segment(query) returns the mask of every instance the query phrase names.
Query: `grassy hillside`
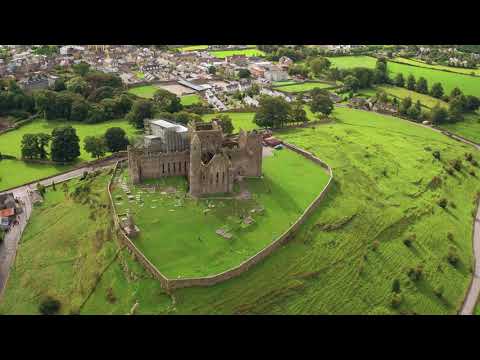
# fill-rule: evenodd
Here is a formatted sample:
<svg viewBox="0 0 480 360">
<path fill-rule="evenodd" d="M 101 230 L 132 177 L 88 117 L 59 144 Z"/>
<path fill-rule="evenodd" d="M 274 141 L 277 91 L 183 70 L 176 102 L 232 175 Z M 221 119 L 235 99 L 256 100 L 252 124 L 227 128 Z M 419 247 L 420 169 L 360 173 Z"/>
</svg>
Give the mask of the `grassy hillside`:
<svg viewBox="0 0 480 360">
<path fill-rule="evenodd" d="M 471 75 L 472 73 L 476 75 L 480 75 L 480 69 L 472 69 L 456 67 L 440 65 L 428 64 L 422 61 L 414 59 L 400 58 L 394 58 L 394 61 L 403 63 L 411 65 L 423 67 L 437 70 L 448 71 L 463 74 Z"/>
<path fill-rule="evenodd" d="M 108 203 L 105 189 L 109 175 L 104 174 L 97 177 L 91 184 L 92 192 L 88 197 L 84 197 L 79 201 L 75 201 L 71 196 L 65 197 L 61 186 L 57 184 L 56 191 L 48 189 L 44 203 L 34 208 L 32 216 L 22 238 L 17 255 L 16 263 L 13 268 L 3 301 L 0 304 L 0 313 L 9 314 L 37 314 L 39 305 L 48 295 L 60 301 L 62 305 L 60 310 L 62 314 L 76 313 L 95 285 L 101 274 L 112 261 L 118 246 L 113 240 L 111 217 L 106 207 Z M 80 184 L 80 180 L 73 180 L 68 183 L 70 193 Z"/>
<path fill-rule="evenodd" d="M 471 241 L 475 195 L 480 189 L 480 181 L 468 173 L 473 167 L 463 159 L 464 169 L 453 176 L 446 174 L 444 167 L 449 167 L 449 160 L 464 157 L 465 152 L 474 152 L 471 148 L 432 131 L 392 117 L 348 109 L 335 109 L 336 123 L 305 129 L 290 130 L 283 133 L 282 138 L 310 150 L 333 166 L 335 177 L 334 187 L 313 217 L 293 241 L 242 276 L 211 288 L 186 289 L 175 292 L 176 305 L 169 304 L 158 288 L 142 280 L 126 284 L 119 280 L 118 270 L 113 267 L 107 271 L 94 295 L 84 309 L 89 313 L 104 312 L 125 313 L 130 307 L 110 307 L 104 299 L 106 290 L 111 287 L 115 293 L 128 293 L 129 298 L 139 300 L 139 313 L 174 313 L 325 314 L 392 314 L 399 313 L 454 314 L 462 301 L 470 280 L 472 246 Z M 392 285 L 395 278 L 400 281 L 403 302 L 398 310 L 391 307 Z M 423 265 L 423 277 L 417 283 L 409 279 L 408 270 Z M 461 261 L 455 269 L 446 259 L 449 251 L 455 251 Z M 436 202 L 444 196 L 450 202 L 445 211 Z M 440 151 L 442 161 L 435 160 L 431 153 L 436 150 Z M 433 292 L 444 287 L 443 299 L 438 298 Z M 404 244 L 405 239 L 413 240 L 410 248 Z"/>
</svg>

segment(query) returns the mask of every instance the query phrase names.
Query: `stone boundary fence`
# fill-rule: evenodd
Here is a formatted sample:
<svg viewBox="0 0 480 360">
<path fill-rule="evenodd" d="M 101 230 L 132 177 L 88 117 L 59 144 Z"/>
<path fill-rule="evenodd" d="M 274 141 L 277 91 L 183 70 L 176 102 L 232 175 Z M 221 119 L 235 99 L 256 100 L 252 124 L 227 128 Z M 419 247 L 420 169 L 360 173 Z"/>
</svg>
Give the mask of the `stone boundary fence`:
<svg viewBox="0 0 480 360">
<path fill-rule="evenodd" d="M 113 212 L 115 226 L 119 233 L 122 241 L 134 255 L 137 260 L 144 266 L 146 270 L 159 280 L 162 286 L 168 293 L 172 290 L 189 287 L 205 287 L 212 286 L 233 278 L 239 276 L 264 259 L 293 238 L 293 237 L 308 218 L 317 208 L 326 195 L 333 182 L 333 172 L 330 166 L 312 154 L 291 144 L 283 143 L 285 147 L 295 152 L 316 163 L 328 172 L 329 176 L 329 180 L 318 196 L 317 196 L 298 219 L 281 235 L 269 245 L 239 265 L 216 275 L 196 278 L 174 279 L 169 279 L 160 272 L 143 254 L 128 237 L 120 227 L 111 192 L 111 186 L 121 160 L 117 162 L 108 185 L 108 191 Z"/>
</svg>

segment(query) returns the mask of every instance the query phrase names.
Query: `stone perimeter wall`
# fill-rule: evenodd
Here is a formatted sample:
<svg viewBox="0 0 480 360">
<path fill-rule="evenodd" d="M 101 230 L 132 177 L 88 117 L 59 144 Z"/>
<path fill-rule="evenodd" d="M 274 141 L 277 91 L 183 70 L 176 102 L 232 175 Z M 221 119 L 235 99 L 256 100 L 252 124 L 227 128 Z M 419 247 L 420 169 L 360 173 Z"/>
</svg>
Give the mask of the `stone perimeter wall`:
<svg viewBox="0 0 480 360">
<path fill-rule="evenodd" d="M 293 225 L 288 229 L 278 238 L 265 248 L 239 265 L 233 268 L 219 274 L 205 277 L 181 279 L 169 279 L 162 274 L 143 254 L 133 243 L 123 231 L 120 227 L 111 193 L 111 186 L 120 162 L 117 163 L 108 186 L 108 190 L 114 217 L 115 226 L 118 231 L 122 241 L 135 256 L 135 257 L 145 268 L 149 272 L 159 281 L 164 289 L 168 292 L 177 289 L 191 287 L 205 287 L 212 286 L 238 276 L 242 274 L 274 252 L 277 249 L 290 241 L 295 234 L 321 202 L 326 195 L 333 181 L 333 172 L 330 166 L 312 154 L 291 144 L 283 143 L 285 147 L 299 154 L 323 167 L 330 174 L 330 179 L 321 192 L 306 209 Z"/>
</svg>

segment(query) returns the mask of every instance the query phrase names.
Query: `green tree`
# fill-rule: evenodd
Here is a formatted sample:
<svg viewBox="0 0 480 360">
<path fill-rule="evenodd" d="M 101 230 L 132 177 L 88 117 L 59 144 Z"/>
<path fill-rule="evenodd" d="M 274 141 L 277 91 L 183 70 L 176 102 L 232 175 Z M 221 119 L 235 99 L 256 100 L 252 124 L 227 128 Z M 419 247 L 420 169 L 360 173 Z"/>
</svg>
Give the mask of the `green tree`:
<svg viewBox="0 0 480 360">
<path fill-rule="evenodd" d="M 448 120 L 448 113 L 446 109 L 438 104 L 436 104 L 432 109 L 430 113 L 430 121 L 434 124 L 442 124 L 447 122 Z"/>
<path fill-rule="evenodd" d="M 430 92 L 431 96 L 441 99 L 444 94 L 443 86 L 438 82 L 433 84 Z"/>
<path fill-rule="evenodd" d="M 38 133 L 40 134 L 36 134 L 37 138 L 38 153 L 41 160 L 46 159 L 47 159 L 48 155 L 46 148 L 49 144 L 51 140 L 51 136 L 50 134 L 42 133 Z"/>
<path fill-rule="evenodd" d="M 107 150 L 106 142 L 104 137 L 102 136 L 87 136 L 84 140 L 84 150 L 89 153 L 91 154 L 91 156 L 98 159 L 104 156 Z"/>
<path fill-rule="evenodd" d="M 66 82 L 66 86 L 67 90 L 76 93 L 83 95 L 87 94 L 88 84 L 82 77 L 77 76 L 72 78 Z"/>
<path fill-rule="evenodd" d="M 174 94 L 168 91 L 163 89 L 158 89 L 155 93 L 153 97 L 154 104 L 155 103 L 161 112 L 162 111 L 173 113 L 177 112 L 182 110 L 183 106 L 182 106 L 180 98 Z"/>
<path fill-rule="evenodd" d="M 311 91 L 311 100 L 310 107 L 312 112 L 316 114 L 320 113 L 325 116 L 329 116 L 333 110 L 334 106 L 332 101 L 327 91 L 320 89 L 316 88 Z"/>
<path fill-rule="evenodd" d="M 129 143 L 126 133 L 122 128 L 116 127 L 112 127 L 107 130 L 104 135 L 106 147 L 108 151 L 112 152 L 116 152 L 126 150 Z"/>
<path fill-rule="evenodd" d="M 402 73 L 398 73 L 395 78 L 394 80 L 394 84 L 399 87 L 404 87 L 405 85 L 405 81 L 404 77 Z"/>
<path fill-rule="evenodd" d="M 412 105 L 412 101 L 411 97 L 406 97 L 401 101 L 399 109 L 400 114 L 404 115 L 408 115 L 408 112 L 410 108 Z"/>
<path fill-rule="evenodd" d="M 462 96 L 458 96 L 449 101 L 448 116 L 451 122 L 455 122 L 463 119 L 462 113 L 463 113 L 465 108 L 465 104 L 463 94 Z"/>
<path fill-rule="evenodd" d="M 220 127 L 221 126 L 223 133 L 228 134 L 232 134 L 234 129 L 233 122 L 232 124 L 232 119 L 226 114 L 220 114 L 218 117 Z"/>
<path fill-rule="evenodd" d="M 79 62 L 81 63 L 75 64 L 72 67 L 72 68 L 75 73 L 76 74 L 83 77 L 84 76 L 88 73 L 90 69 L 90 65 L 84 62 Z"/>
<path fill-rule="evenodd" d="M 240 68 L 238 72 L 238 76 L 240 79 L 245 78 L 249 78 L 251 77 L 251 73 L 250 70 L 244 68 Z"/>
<path fill-rule="evenodd" d="M 69 125 L 70 126 L 63 126 L 55 128 L 52 132 L 51 155 L 53 161 L 60 162 L 70 162 L 76 159 L 80 154 L 79 137 L 77 136 L 75 128 Z"/>
<path fill-rule="evenodd" d="M 126 117 L 129 123 L 133 125 L 136 129 L 142 129 L 144 126 L 144 120 L 153 117 L 153 105 L 151 101 L 145 100 L 139 100 L 134 102 L 132 107 L 130 111 Z"/>
<path fill-rule="evenodd" d="M 411 74 L 410 74 L 407 79 L 407 88 L 408 90 L 415 91 L 416 87 L 416 82 L 415 77 Z"/>
<path fill-rule="evenodd" d="M 292 103 L 291 107 L 290 122 L 297 123 L 303 123 L 308 122 L 309 119 L 308 119 L 306 111 L 305 112 L 303 101 L 298 100 L 293 103 Z"/>
<path fill-rule="evenodd" d="M 61 78 L 56 79 L 54 83 L 53 90 L 58 92 L 66 90 L 66 85 L 64 79 L 60 77 Z"/>
<path fill-rule="evenodd" d="M 208 69 L 208 73 L 212 75 L 215 75 L 217 71 L 216 67 L 212 65 L 213 66 L 209 66 Z"/>
<path fill-rule="evenodd" d="M 259 107 L 257 112 L 254 117 L 254 121 L 258 126 L 263 127 L 267 127 L 280 128 L 284 126 L 284 124 L 288 122 L 291 111 L 290 105 L 284 98 L 280 97 L 262 96 L 259 102 Z"/>
<path fill-rule="evenodd" d="M 70 120 L 75 121 L 85 121 L 88 116 L 88 115 L 90 108 L 88 102 L 83 99 L 78 99 L 73 102 L 71 106 L 70 119 Z"/>
<path fill-rule="evenodd" d="M 473 112 L 478 110 L 480 106 L 480 100 L 478 97 L 471 95 L 467 95 L 465 98 L 465 110 L 468 111 Z"/>
<path fill-rule="evenodd" d="M 316 57 L 318 58 L 314 58 L 310 63 L 310 66 L 311 70 L 315 76 L 319 77 L 321 74 L 328 70 L 331 65 L 331 63 L 327 58 L 323 57 Z"/>
<path fill-rule="evenodd" d="M 349 75 L 345 77 L 344 82 L 345 89 L 348 91 L 356 92 L 358 91 L 360 87 L 360 84 L 359 79 L 352 75 Z"/>
<path fill-rule="evenodd" d="M 388 79 L 387 66 L 387 62 L 385 58 L 379 58 L 377 60 L 375 69 L 374 74 L 375 83 L 379 84 L 386 83 L 388 82 L 389 78 Z"/>
<path fill-rule="evenodd" d="M 22 138 L 21 144 L 21 148 L 22 158 L 29 159 L 34 159 L 38 157 L 39 156 L 38 149 L 38 144 L 36 134 L 24 134 Z"/>
<path fill-rule="evenodd" d="M 417 82 L 416 87 L 416 91 L 423 94 L 428 94 L 428 85 L 427 81 L 424 77 L 420 77 Z"/>
<path fill-rule="evenodd" d="M 463 92 L 457 87 L 455 87 L 451 92 L 449 97 L 450 99 L 450 100 L 456 97 L 464 95 L 463 94 Z"/>
</svg>

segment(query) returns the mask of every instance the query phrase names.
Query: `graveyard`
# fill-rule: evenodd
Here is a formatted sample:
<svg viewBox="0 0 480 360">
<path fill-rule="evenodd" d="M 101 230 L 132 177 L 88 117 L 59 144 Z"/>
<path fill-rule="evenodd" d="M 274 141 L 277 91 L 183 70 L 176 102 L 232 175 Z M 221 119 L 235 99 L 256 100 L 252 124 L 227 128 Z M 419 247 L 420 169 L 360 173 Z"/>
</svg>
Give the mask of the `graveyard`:
<svg viewBox="0 0 480 360">
<path fill-rule="evenodd" d="M 132 185 L 127 169 L 122 169 L 115 177 L 112 189 L 113 200 L 121 223 L 131 218 L 140 231 L 132 240 L 150 261 L 166 276 L 173 279 L 205 276 L 217 274 L 236 266 L 258 252 L 281 235 L 303 212 L 319 193 L 328 181 L 329 177 L 325 170 L 318 165 L 289 150 L 274 150 L 270 156 L 264 158 L 263 179 L 246 179 L 235 187 L 233 194 L 218 194 L 196 200 L 187 195 L 188 183 L 185 177 L 171 177 L 148 181 L 138 185 Z"/>
</svg>

